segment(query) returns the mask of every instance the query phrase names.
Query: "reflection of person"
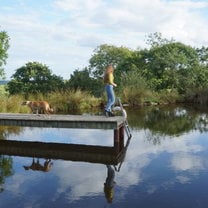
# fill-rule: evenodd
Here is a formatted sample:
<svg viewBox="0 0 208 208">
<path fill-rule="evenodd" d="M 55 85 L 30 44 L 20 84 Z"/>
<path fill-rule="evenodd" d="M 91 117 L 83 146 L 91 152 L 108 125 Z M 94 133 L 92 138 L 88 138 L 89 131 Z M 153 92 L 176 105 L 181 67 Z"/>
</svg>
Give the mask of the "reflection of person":
<svg viewBox="0 0 208 208">
<path fill-rule="evenodd" d="M 114 116 L 114 114 L 112 112 L 112 106 L 113 106 L 115 102 L 115 98 L 114 89 L 112 89 L 118 85 L 114 83 L 114 74 L 113 76 L 114 69 L 112 65 L 108 65 L 105 70 L 104 77 L 105 88 L 107 95 L 107 103 L 105 109 L 105 115 L 108 117 Z"/>
<path fill-rule="evenodd" d="M 39 171 L 47 172 L 50 171 L 51 168 L 53 164 L 51 161 L 51 159 L 46 159 L 43 165 L 41 164 L 40 163 L 38 158 L 36 163 L 33 157 L 33 159 L 32 164 L 29 166 L 23 166 L 25 170 L 29 170 L 30 169 L 36 171 L 36 170 Z"/>
<path fill-rule="evenodd" d="M 114 188 L 115 182 L 114 180 L 115 176 L 115 172 L 113 168 L 109 165 L 105 165 L 107 166 L 107 176 L 106 180 L 104 184 L 104 190 L 105 196 L 107 200 L 108 203 L 112 203 L 114 192 Z"/>
</svg>

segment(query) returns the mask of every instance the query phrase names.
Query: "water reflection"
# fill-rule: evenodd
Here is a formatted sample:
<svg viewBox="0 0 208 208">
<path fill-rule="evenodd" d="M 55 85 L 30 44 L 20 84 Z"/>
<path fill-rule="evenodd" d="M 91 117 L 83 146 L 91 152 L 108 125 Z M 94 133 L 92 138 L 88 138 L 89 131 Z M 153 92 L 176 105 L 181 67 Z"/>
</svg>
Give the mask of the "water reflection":
<svg viewBox="0 0 208 208">
<path fill-rule="evenodd" d="M 65 143 L 45 142 L 36 141 L 34 142 L 29 141 L 7 140 L 0 140 L 0 154 L 8 156 L 4 156 L 11 159 L 15 156 L 27 158 L 22 166 L 25 171 L 30 174 L 25 175 L 25 180 L 31 175 L 31 181 L 34 177 L 33 171 L 39 176 L 38 172 L 55 172 L 64 180 L 65 176 L 62 174 L 65 173 L 71 175 L 76 172 L 76 169 L 72 168 L 65 167 L 65 170 L 62 168 L 59 169 L 60 159 L 66 161 L 67 164 L 69 161 L 102 164 L 108 169 L 106 179 L 104 183 L 104 190 L 103 197 L 105 196 L 108 203 L 112 202 L 113 198 L 114 183 L 115 171 L 119 172 L 125 158 L 126 154 L 131 138 L 128 138 L 125 144 L 122 136 L 121 141 L 122 141 L 118 146 L 117 140 L 113 142 L 113 146 L 106 146 L 74 144 Z M 76 186 L 76 188 L 85 184 L 85 183 L 80 184 L 80 181 Z M 80 172 L 86 173 L 86 169 Z M 80 190 L 79 192 L 74 195 L 80 195 Z M 74 180 L 78 179 L 76 174 Z M 16 173 L 13 178 L 17 177 Z M 5 175 L 6 178 L 10 175 Z M 6 168 L 2 166 L 2 169 Z M 53 171 L 53 167 L 56 166 Z M 4 183 L 2 182 L 2 188 Z M 65 184 L 69 184 L 66 181 Z M 83 188 L 81 192 L 83 192 Z"/>
<path fill-rule="evenodd" d="M 47 172 L 51 170 L 53 163 L 51 160 L 52 159 L 45 159 L 44 163 L 42 164 L 40 163 L 39 158 L 35 159 L 34 157 L 31 164 L 32 165 L 23 165 L 24 169 L 27 170 L 40 171 Z"/>
<path fill-rule="evenodd" d="M 115 170 L 111 167 L 113 166 L 107 165 L 106 164 L 107 170 L 107 176 L 106 180 L 104 184 L 104 191 L 106 199 L 108 203 L 112 203 L 114 194 L 114 185 L 117 183 L 114 181 L 115 175 Z"/>
<path fill-rule="evenodd" d="M 160 144 L 160 140 L 166 136 L 171 137 L 177 137 L 183 134 L 190 132 L 194 129 L 194 130 L 198 130 L 201 132 L 208 132 L 208 114 L 207 109 L 201 109 L 200 111 L 194 106 L 172 106 L 150 107 L 138 109 L 135 114 L 134 110 L 129 110 L 128 114 L 129 116 L 129 121 L 131 128 L 136 129 L 142 129 L 146 130 L 147 134 L 147 139 L 155 144 Z"/>
<path fill-rule="evenodd" d="M 1 207 L 32 207 L 36 208 L 43 207 L 69 207 L 73 208 L 77 207 L 81 208 L 102 207 L 117 207 L 121 208 L 132 207 L 143 207 L 152 208 L 156 207 L 165 208 L 182 207 L 197 208 L 206 208 L 208 201 L 207 197 L 208 191 L 208 161 L 207 163 L 208 152 L 207 111 L 198 111 L 190 107 L 186 108 L 177 106 L 178 107 L 158 108 L 148 108 L 141 110 L 128 112 L 129 120 L 129 126 L 133 129 L 132 134 L 133 136 L 129 146 L 126 140 L 121 152 L 115 151 L 112 132 L 104 131 L 94 132 L 96 131 L 63 130 L 54 130 L 25 128 L 21 136 L 11 136 L 6 139 L 21 140 L 31 140 L 40 139 L 35 142 L 44 142 L 46 139 L 48 144 L 56 141 L 75 143 L 78 141 L 82 143 L 86 142 L 87 152 L 83 144 L 76 144 L 77 146 L 66 146 L 70 153 L 64 153 L 64 149 L 59 146 L 48 146 L 47 154 L 43 154 L 45 147 L 40 148 L 36 148 L 37 155 L 33 155 L 35 145 L 30 151 L 31 156 L 7 156 L 3 156 L 11 159 L 11 163 L 10 170 L 12 174 L 4 177 L 4 183 L 1 187 L 5 190 L 0 193 Z M 36 163 L 38 158 L 43 166 L 46 158 L 50 158 L 53 163 L 51 170 L 46 174 L 41 171 L 25 171 L 22 165 L 31 166 L 33 157 Z M 6 154 L 7 148 L 5 144 L 2 149 L 2 154 Z M 21 154 L 24 154 L 24 149 L 19 146 Z M 80 157 L 81 160 L 76 160 L 72 156 Z M 91 147 L 96 142 L 103 146 L 96 145 Z M 53 158 L 50 154 L 57 156 Z M 65 159 L 61 157 L 65 154 Z"/>
<path fill-rule="evenodd" d="M 117 143 L 114 143 L 114 146 L 104 146 L 92 145 L 70 144 L 66 143 L 32 142 L 27 141 L 5 140 L 0 140 L 0 154 L 3 155 L 30 157 L 35 158 L 33 157 L 41 158 L 60 159 L 74 161 L 79 161 L 95 163 L 104 164 L 117 165 L 123 161 L 125 157 L 126 153 L 130 141 L 130 137 L 124 147 L 124 144 L 118 146 Z M 32 162 L 31 168 L 36 166 L 38 162 L 34 162 L 34 166 Z"/>
<path fill-rule="evenodd" d="M 3 185 L 5 182 L 6 178 L 13 175 L 14 173 L 14 169 L 13 171 L 12 165 L 13 161 L 11 157 L 3 156 L 5 155 L 0 155 L 0 193 L 4 191 Z"/>
<path fill-rule="evenodd" d="M 0 126 L 0 140 L 7 139 L 7 137 L 11 136 L 12 135 L 20 135 L 22 133 L 23 129 L 23 128 L 11 126 Z"/>
</svg>

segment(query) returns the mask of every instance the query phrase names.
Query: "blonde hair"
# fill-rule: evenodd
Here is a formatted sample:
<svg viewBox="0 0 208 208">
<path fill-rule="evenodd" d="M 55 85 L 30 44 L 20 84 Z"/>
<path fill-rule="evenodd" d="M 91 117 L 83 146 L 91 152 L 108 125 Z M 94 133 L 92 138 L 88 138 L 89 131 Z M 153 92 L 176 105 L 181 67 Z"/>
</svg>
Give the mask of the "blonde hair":
<svg viewBox="0 0 208 208">
<path fill-rule="evenodd" d="M 109 74 L 112 73 L 113 73 L 114 69 L 112 64 L 108 65 L 105 69 L 104 76 L 103 80 L 104 78 L 104 83 L 107 83 L 109 80 Z"/>
</svg>

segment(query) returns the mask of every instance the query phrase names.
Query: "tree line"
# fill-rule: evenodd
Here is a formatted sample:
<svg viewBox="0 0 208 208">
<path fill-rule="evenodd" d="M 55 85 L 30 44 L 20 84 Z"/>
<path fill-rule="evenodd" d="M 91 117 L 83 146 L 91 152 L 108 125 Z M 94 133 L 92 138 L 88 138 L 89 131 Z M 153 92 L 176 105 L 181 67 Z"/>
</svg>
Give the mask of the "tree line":
<svg viewBox="0 0 208 208">
<path fill-rule="evenodd" d="M 148 47 L 143 49 L 139 48 L 133 50 L 123 46 L 119 47 L 113 45 L 103 44 L 95 48 L 92 55 L 89 60 L 89 65 L 82 69 L 75 69 L 68 80 L 64 80 L 63 77 L 53 74 L 49 67 L 41 63 L 35 62 L 29 62 L 15 71 L 7 85 L 7 90 L 11 95 L 15 94 L 46 93 L 56 91 L 64 91 L 70 89 L 88 91 L 98 97 L 102 96 L 104 90 L 102 78 L 105 66 L 109 64 L 113 64 L 115 68 L 115 81 L 119 86 L 116 92 L 131 102 L 134 102 L 135 98 L 140 99 L 139 103 L 145 97 L 151 100 L 155 99 L 156 95 L 173 95 L 185 98 L 191 95 L 196 96 L 201 92 L 208 89 L 208 48 L 203 46 L 199 49 L 176 41 L 172 39 L 170 40 L 163 38 L 161 33 L 155 33 L 149 35 L 146 41 Z M 9 47 L 9 37 L 6 32 L 0 32 L 0 76 L 4 75 L 3 65 L 6 64 L 6 60 L 8 56 L 7 51 Z"/>
</svg>

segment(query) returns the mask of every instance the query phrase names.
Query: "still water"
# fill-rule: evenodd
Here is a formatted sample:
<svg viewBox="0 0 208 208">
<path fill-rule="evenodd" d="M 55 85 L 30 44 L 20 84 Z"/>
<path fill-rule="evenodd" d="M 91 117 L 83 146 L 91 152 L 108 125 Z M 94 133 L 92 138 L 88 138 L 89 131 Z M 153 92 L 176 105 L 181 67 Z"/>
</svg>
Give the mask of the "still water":
<svg viewBox="0 0 208 208">
<path fill-rule="evenodd" d="M 80 157 L 75 160 L 42 157 L 38 158 L 34 152 L 34 157 L 15 155 L 0 155 L 0 208 L 54 208 L 59 207 L 63 208 L 67 207 L 74 208 L 99 208 L 112 207 L 125 208 L 129 207 L 136 208 L 140 207 L 145 208 L 183 208 L 187 207 L 192 208 L 204 208 L 208 206 L 208 115 L 206 110 L 201 110 L 190 107 L 177 107 L 147 107 L 143 109 L 133 110 L 128 110 L 128 120 L 132 135 L 132 138 L 128 140 L 125 134 L 125 146 L 124 157 L 114 165 L 110 164 L 106 165 L 103 158 L 102 160 L 95 150 L 95 158 L 88 161 L 88 156 Z M 0 133 L 1 139 L 8 140 L 24 141 L 55 142 L 71 144 L 75 144 L 74 149 L 80 146 L 93 145 L 97 148 L 101 146 L 107 149 L 113 146 L 113 130 L 62 129 L 40 128 L 0 127 Z"/>
</svg>

